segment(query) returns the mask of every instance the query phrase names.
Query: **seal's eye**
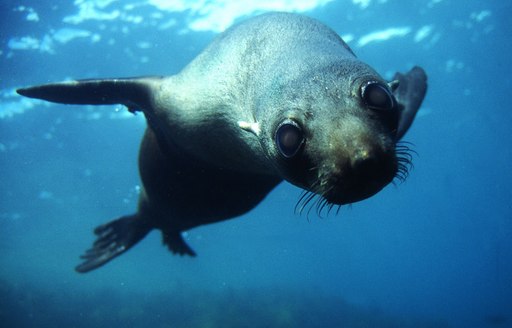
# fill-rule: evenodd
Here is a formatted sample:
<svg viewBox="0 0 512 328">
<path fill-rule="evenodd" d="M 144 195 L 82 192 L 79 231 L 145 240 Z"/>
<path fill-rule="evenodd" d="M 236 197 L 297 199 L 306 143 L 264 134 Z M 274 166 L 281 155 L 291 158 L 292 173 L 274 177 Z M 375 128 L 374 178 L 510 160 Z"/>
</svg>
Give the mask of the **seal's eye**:
<svg viewBox="0 0 512 328">
<path fill-rule="evenodd" d="M 304 142 L 304 136 L 302 130 L 299 125 L 295 122 L 291 120 L 286 120 L 280 124 L 276 131 L 275 138 L 276 145 L 282 156 L 286 158 L 291 158 L 295 156 L 299 151 L 301 147 Z"/>
<path fill-rule="evenodd" d="M 361 86 L 361 97 L 368 108 L 376 110 L 391 110 L 395 105 L 393 96 L 387 87 L 381 83 L 376 81 L 370 81 Z"/>
</svg>

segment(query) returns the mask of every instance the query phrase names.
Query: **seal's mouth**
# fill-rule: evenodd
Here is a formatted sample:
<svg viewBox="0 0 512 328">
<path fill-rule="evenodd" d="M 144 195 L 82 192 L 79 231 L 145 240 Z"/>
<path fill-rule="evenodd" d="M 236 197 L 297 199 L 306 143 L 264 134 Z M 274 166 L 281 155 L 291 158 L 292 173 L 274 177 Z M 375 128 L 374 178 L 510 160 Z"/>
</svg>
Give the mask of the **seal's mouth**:
<svg viewBox="0 0 512 328">
<path fill-rule="evenodd" d="M 300 214 L 307 210 L 308 215 L 314 207 L 320 217 L 325 210 L 328 214 L 335 208 L 337 213 L 342 205 L 351 204 L 369 198 L 377 193 L 390 183 L 403 182 L 407 178 L 409 170 L 412 168 L 412 154 L 414 151 L 410 149 L 409 144 L 404 142 L 399 142 L 395 147 L 395 152 L 387 155 L 365 159 L 364 161 L 348 164 L 338 171 L 325 173 L 318 169 L 318 177 L 313 183 L 309 190 L 305 190 L 296 204 L 295 211 Z"/>
</svg>

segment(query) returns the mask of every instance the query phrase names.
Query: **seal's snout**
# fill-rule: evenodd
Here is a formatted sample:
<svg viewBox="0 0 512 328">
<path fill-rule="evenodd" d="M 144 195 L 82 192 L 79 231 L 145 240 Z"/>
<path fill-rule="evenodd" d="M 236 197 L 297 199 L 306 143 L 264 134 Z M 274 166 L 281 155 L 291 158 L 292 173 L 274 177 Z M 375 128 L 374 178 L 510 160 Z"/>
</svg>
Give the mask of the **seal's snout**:
<svg viewBox="0 0 512 328">
<path fill-rule="evenodd" d="M 385 185 L 392 181 L 396 173 L 397 167 L 394 155 L 383 152 L 377 152 L 377 153 L 357 158 L 352 161 L 352 170 L 353 170 L 357 180 L 364 185 L 368 186 L 377 185 L 375 186 Z M 383 187 L 384 186 L 380 186 L 379 190 Z"/>
<path fill-rule="evenodd" d="M 364 146 L 354 147 L 350 148 L 354 151 L 338 155 L 335 160 L 335 169 L 323 173 L 326 188 L 326 192 L 323 195 L 328 202 L 342 205 L 359 201 L 372 196 L 378 192 L 393 180 L 398 169 L 396 157 L 392 151 L 388 151 L 379 145 L 369 143 Z"/>
<path fill-rule="evenodd" d="M 380 172 L 380 164 L 381 160 L 376 156 L 370 155 L 365 151 L 365 155 L 355 157 L 351 162 L 351 170 L 361 179 L 366 179 L 379 178 Z"/>
<path fill-rule="evenodd" d="M 359 149 L 351 159 L 350 163 L 351 165 L 351 169 L 360 180 L 366 179 L 370 181 L 375 181 L 384 180 L 390 182 L 395 174 L 396 170 L 396 162 L 393 155 L 377 147 L 366 149 Z"/>
</svg>

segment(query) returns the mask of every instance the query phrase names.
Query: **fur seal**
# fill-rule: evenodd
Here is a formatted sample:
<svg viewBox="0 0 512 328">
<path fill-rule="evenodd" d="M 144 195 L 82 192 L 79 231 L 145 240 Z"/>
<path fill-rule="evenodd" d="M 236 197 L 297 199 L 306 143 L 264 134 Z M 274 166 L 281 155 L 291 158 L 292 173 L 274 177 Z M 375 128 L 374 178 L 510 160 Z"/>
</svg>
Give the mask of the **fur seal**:
<svg viewBox="0 0 512 328">
<path fill-rule="evenodd" d="M 407 146 L 399 142 L 410 126 L 423 100 L 426 90 L 426 75 L 422 68 L 414 67 L 406 74 L 397 73 L 391 82 L 387 82 L 369 66 L 358 59 L 347 45 L 334 31 L 317 21 L 297 14 L 269 13 L 248 20 L 225 31 L 177 75 L 161 77 L 79 80 L 30 87 L 17 90 L 20 95 L 64 104 L 124 104 L 130 112 L 143 111 L 148 125 L 140 147 L 139 168 L 143 186 L 136 214 L 121 217 L 94 230 L 97 238 L 92 247 L 81 258 L 85 261 L 76 267 L 77 272 L 87 272 L 101 266 L 129 249 L 153 229 L 161 229 L 164 243 L 174 253 L 196 256 L 183 239 L 180 232 L 202 225 L 240 216 L 255 207 L 276 185 L 285 180 L 305 190 L 298 204 L 299 212 L 317 196 L 317 211 L 359 201 L 372 196 L 396 178 L 405 178 L 410 158 Z"/>
</svg>

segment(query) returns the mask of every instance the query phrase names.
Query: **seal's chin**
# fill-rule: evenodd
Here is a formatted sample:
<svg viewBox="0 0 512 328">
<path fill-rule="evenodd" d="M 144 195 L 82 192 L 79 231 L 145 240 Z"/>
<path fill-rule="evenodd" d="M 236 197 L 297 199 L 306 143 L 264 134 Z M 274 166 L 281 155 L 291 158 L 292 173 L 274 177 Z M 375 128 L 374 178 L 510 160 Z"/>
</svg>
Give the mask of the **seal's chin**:
<svg viewBox="0 0 512 328">
<path fill-rule="evenodd" d="M 305 190 L 296 205 L 295 211 L 300 214 L 305 210 L 309 214 L 312 209 L 316 208 L 316 212 L 320 217 L 325 208 L 328 215 L 332 209 L 337 207 L 336 214 L 342 205 L 354 203 L 370 197 L 377 193 L 393 180 L 393 177 L 390 178 L 375 180 L 350 179 L 343 182 L 337 179 L 335 183 L 331 182 L 325 183 L 320 182 L 315 184 L 311 190 Z"/>
<path fill-rule="evenodd" d="M 355 160 L 345 161 L 346 164 L 340 169 L 332 172 L 323 172 L 320 177 L 320 188 L 319 193 L 326 201 L 337 205 L 341 205 L 358 202 L 374 195 L 381 190 L 387 185 L 392 182 L 399 170 L 399 165 L 396 156 L 390 153 L 374 157 L 367 157 L 360 161 Z"/>
<path fill-rule="evenodd" d="M 410 154 L 415 152 L 409 148 L 407 143 L 400 142 L 396 144 L 394 152 L 382 153 L 378 156 L 364 158 L 364 161 L 344 160 L 339 160 L 343 165 L 323 165 L 316 172 L 316 179 L 312 176 L 312 183 L 307 187 L 303 187 L 305 190 L 296 205 L 296 212 L 301 213 L 306 209 L 308 213 L 315 207 L 317 214 L 321 216 L 323 210 L 327 208 L 327 214 L 334 208 L 353 203 L 361 201 L 374 195 L 383 189 L 387 185 L 396 181 L 402 182 L 406 179 L 409 170 L 412 166 L 412 155 Z"/>
<path fill-rule="evenodd" d="M 343 205 L 358 202 L 368 198 L 374 195 L 380 191 L 394 179 L 385 179 L 380 180 L 371 180 L 363 181 L 363 180 L 347 182 L 341 182 L 335 186 L 327 187 L 327 191 L 321 194 L 324 199 L 329 203 L 337 205 Z"/>
<path fill-rule="evenodd" d="M 392 181 L 397 176 L 400 171 L 399 166 L 395 160 L 387 165 L 375 167 L 371 166 L 367 168 L 358 170 L 350 169 L 343 170 L 343 173 L 326 175 L 321 175 L 313 185 L 302 194 L 296 206 L 295 212 L 302 213 L 305 208 L 308 214 L 314 206 L 318 215 L 321 216 L 324 209 L 329 213 L 333 207 L 344 205 L 354 203 L 368 198 L 376 194 Z"/>
</svg>

